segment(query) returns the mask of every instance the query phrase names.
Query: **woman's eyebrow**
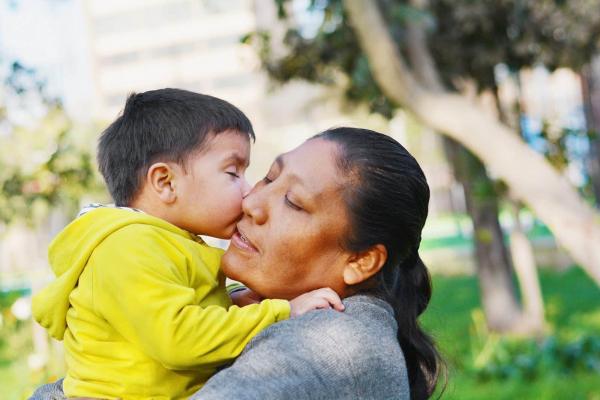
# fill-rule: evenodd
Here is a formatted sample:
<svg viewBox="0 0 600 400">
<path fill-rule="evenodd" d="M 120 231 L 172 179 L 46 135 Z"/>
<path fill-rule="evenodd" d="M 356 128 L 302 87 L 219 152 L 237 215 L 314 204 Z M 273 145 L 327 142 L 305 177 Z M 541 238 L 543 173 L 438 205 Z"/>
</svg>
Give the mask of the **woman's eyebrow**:
<svg viewBox="0 0 600 400">
<path fill-rule="evenodd" d="M 316 196 L 316 195 L 306 183 L 304 179 L 298 175 L 294 173 L 290 173 L 287 175 L 287 179 L 293 182 L 297 183 L 302 186 L 303 189 L 310 195 L 314 197 Z M 284 154 L 280 154 L 275 160 L 276 164 L 277 163 L 280 170 L 281 172 L 283 169 L 285 164 L 284 161 Z"/>
<path fill-rule="evenodd" d="M 283 154 L 280 154 L 280 155 L 276 157 L 275 161 L 278 165 L 279 169 L 282 170 L 284 166 Z"/>
</svg>

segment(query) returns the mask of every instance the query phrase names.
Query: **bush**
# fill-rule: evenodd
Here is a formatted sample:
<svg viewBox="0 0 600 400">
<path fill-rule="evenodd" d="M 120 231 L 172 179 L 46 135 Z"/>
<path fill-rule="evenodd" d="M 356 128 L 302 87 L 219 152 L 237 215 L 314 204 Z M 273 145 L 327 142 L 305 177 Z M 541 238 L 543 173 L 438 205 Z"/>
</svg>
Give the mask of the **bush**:
<svg viewBox="0 0 600 400">
<path fill-rule="evenodd" d="M 512 378 L 522 379 L 531 381 L 544 376 L 570 375 L 578 372 L 591 371 L 598 373 L 600 378 L 600 337 L 592 336 L 584 336 L 577 340 L 565 343 L 553 336 L 540 339 L 517 339 L 503 338 L 495 339 L 489 338 L 493 347 L 485 357 L 481 358 L 482 353 L 476 354 L 473 362 L 469 367 L 471 371 L 480 381 L 501 380 Z"/>
</svg>

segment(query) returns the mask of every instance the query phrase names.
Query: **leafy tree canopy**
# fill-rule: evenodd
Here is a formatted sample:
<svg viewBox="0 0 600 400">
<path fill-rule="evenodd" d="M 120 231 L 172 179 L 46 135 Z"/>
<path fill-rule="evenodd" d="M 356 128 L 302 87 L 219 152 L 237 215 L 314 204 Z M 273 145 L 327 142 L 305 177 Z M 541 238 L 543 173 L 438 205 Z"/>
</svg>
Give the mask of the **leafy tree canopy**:
<svg viewBox="0 0 600 400">
<path fill-rule="evenodd" d="M 513 71 L 542 62 L 550 71 L 562 66 L 577 70 L 588 61 L 597 49 L 600 38 L 600 8 L 595 0 L 431 0 L 427 11 L 412 7 L 407 0 L 378 0 L 388 27 L 400 50 L 404 50 L 406 38 L 406 21 L 423 21 L 428 29 L 430 50 L 442 78 L 450 89 L 453 77 L 472 78 L 481 88 L 495 88 L 494 67 L 503 62 Z M 302 26 L 291 23 L 283 41 L 288 51 L 282 56 L 276 55 L 273 49 L 269 32 L 258 32 L 247 36 L 242 41 L 257 43 L 263 67 L 275 81 L 283 83 L 295 78 L 328 85 L 340 83 L 340 74 L 350 79 L 345 80 L 347 100 L 367 103 L 373 111 L 389 117 L 394 107 L 377 87 L 371 75 L 367 61 L 359 45 L 340 0 L 311 0 L 306 12 L 321 21 L 315 34 L 307 37 Z M 274 0 L 278 7 L 280 18 L 287 21 L 293 17 L 286 12 L 293 0 Z"/>
<path fill-rule="evenodd" d="M 0 221 L 7 224 L 19 219 L 33 225 L 46 216 L 50 208 L 61 205 L 77 208 L 79 201 L 84 194 L 100 190 L 101 185 L 95 173 L 94 159 L 89 144 L 89 132 L 75 125 L 65 113 L 59 100 L 46 95 L 44 85 L 36 76 L 35 71 L 26 68 L 16 62 L 9 67 L 9 74 L 5 80 L 0 92 Z"/>
</svg>

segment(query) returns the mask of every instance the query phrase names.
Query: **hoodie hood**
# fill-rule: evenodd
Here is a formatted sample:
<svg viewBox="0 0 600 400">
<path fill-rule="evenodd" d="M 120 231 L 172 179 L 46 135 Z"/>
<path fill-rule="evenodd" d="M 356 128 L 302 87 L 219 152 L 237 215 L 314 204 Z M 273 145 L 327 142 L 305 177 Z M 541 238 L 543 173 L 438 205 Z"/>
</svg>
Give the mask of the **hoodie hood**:
<svg viewBox="0 0 600 400">
<path fill-rule="evenodd" d="M 34 319 L 42 326 L 47 329 L 50 335 L 57 340 L 62 340 L 67 326 L 66 321 L 67 312 L 70 306 L 69 296 L 78 283 L 79 278 L 95 248 L 107 237 L 116 231 L 130 224 L 142 224 L 156 226 L 196 241 L 203 242 L 200 238 L 185 231 L 161 219 L 146 214 L 125 209 L 102 207 L 87 212 L 67 226 L 53 241 L 49 246 L 48 253 L 49 262 L 57 279 L 43 289 L 33 297 L 32 308 Z"/>
</svg>

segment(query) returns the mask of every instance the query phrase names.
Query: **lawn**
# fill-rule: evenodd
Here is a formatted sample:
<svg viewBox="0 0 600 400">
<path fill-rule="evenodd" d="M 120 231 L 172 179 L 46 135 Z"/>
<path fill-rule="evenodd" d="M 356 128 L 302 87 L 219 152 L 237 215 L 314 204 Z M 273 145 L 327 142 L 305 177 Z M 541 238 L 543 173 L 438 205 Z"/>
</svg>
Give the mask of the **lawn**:
<svg viewBox="0 0 600 400">
<path fill-rule="evenodd" d="M 433 278 L 434 292 L 429 308 L 421 320 L 428 331 L 434 334 L 449 364 L 449 384 L 443 399 L 571 399 L 600 400 L 600 351 L 597 347 L 600 342 L 600 290 L 579 268 L 573 268 L 563 272 L 542 271 L 540 276 L 552 344 L 555 352 L 530 349 L 549 343 L 548 339 L 530 340 L 515 338 L 502 339 L 503 345 L 497 347 L 499 353 L 504 350 L 505 361 L 501 366 L 502 371 L 497 370 L 491 374 L 474 370 L 472 350 L 475 336 L 473 332 L 476 325 L 472 315 L 479 315 L 480 304 L 477 277 L 445 277 L 437 276 Z M 594 343 L 594 359 L 587 347 L 581 348 L 581 343 Z M 523 361 L 542 360 L 534 365 L 522 366 Z"/>
<path fill-rule="evenodd" d="M 472 276 L 434 277 L 434 293 L 430 307 L 422 318 L 423 325 L 434 334 L 450 366 L 450 375 L 448 387 L 442 398 L 447 399 L 567 399 L 600 400 L 600 290 L 580 269 L 575 268 L 562 272 L 542 271 L 540 277 L 545 301 L 549 333 L 547 339 L 531 340 L 515 338 L 497 338 L 493 335 L 483 335 L 484 342 L 498 343 L 491 354 L 489 363 L 482 368 L 474 368 L 474 356 L 481 348 L 480 337 L 474 334 L 475 328 L 482 329 L 477 278 Z M 36 385 L 45 380 L 56 378 L 47 373 L 30 373 L 25 358 L 32 348 L 25 338 L 31 335 L 31 321 L 15 330 L 12 338 L 6 338 L 7 323 L 0 330 L 4 329 L 4 345 L 0 347 L 0 400 L 13 400 L 26 399 Z M 60 368 L 54 367 L 52 373 L 61 375 Z M 14 353 L 15 347 L 21 348 L 19 352 Z"/>
</svg>

